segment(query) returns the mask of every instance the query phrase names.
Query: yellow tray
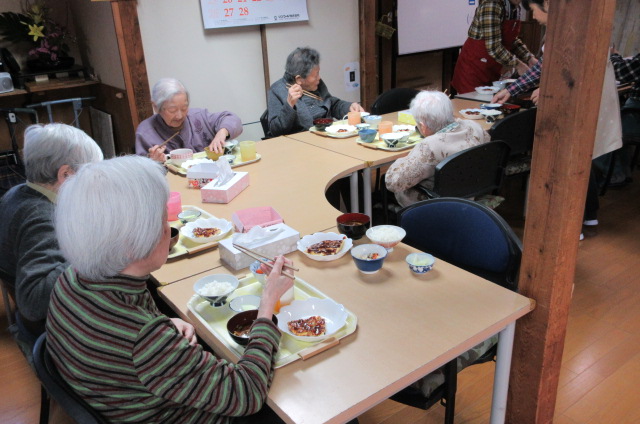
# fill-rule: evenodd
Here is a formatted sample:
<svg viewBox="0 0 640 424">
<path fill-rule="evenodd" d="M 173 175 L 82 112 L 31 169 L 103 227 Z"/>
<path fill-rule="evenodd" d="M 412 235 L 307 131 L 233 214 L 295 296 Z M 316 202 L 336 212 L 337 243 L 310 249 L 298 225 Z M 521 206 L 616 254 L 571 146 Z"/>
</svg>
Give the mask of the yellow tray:
<svg viewBox="0 0 640 424">
<path fill-rule="evenodd" d="M 205 299 L 195 294 L 187 304 L 189 309 L 202 325 L 231 351 L 237 361 L 243 354 L 245 347 L 235 343 L 228 333 L 226 326 L 227 322 L 235 313 L 227 304 L 219 307 L 214 307 Z M 328 339 L 317 342 L 305 342 L 294 339 L 286 334 L 282 335 L 278 352 L 276 356 L 275 367 L 278 368 L 288 364 L 311 356 L 337 344 L 339 340 L 355 332 L 357 325 L 357 318 L 351 311 L 346 310 L 348 314 L 345 326 Z M 303 300 L 313 297 L 324 299 L 330 299 L 329 297 L 300 278 L 296 278 L 294 285 L 294 299 Z M 229 297 L 228 301 L 238 296 L 250 294 L 261 296 L 262 292 L 262 286 L 251 273 L 244 278 L 240 280 L 239 288 Z"/>
<path fill-rule="evenodd" d="M 397 144 L 397 147 L 392 148 L 387 146 L 385 142 L 379 138 L 379 135 L 377 135 L 374 141 L 370 143 L 363 142 L 359 136 L 356 140 L 357 143 L 367 148 L 376 149 L 395 152 L 404 150 L 411 149 L 422 139 L 417 133 L 410 136 L 407 142 Z"/>
<path fill-rule="evenodd" d="M 168 259 L 171 259 L 200 252 L 218 246 L 220 240 L 206 243 L 196 243 L 184 236 L 180 233 L 178 242 L 169 252 Z M 183 205 L 181 210 L 196 210 L 201 212 L 200 218 L 204 218 L 206 219 L 214 217 L 213 215 L 198 207 L 191 205 Z M 183 225 L 180 220 L 170 222 L 170 226 L 180 229 Z M 233 234 L 233 229 L 229 233 L 228 237 Z"/>
<path fill-rule="evenodd" d="M 256 153 L 256 158 L 252 160 L 247 161 L 243 161 L 240 154 L 232 153 L 235 154 L 235 159 L 231 166 L 233 168 L 245 165 L 259 161 L 261 159 L 261 155 L 258 153 Z M 168 159 L 165 163 L 168 169 L 175 173 L 186 176 L 188 170 L 172 163 L 171 159 Z M 198 152 L 193 155 L 193 159 L 201 159 L 206 158 L 206 152 Z M 238 149 L 236 148 L 234 151 Z"/>
</svg>

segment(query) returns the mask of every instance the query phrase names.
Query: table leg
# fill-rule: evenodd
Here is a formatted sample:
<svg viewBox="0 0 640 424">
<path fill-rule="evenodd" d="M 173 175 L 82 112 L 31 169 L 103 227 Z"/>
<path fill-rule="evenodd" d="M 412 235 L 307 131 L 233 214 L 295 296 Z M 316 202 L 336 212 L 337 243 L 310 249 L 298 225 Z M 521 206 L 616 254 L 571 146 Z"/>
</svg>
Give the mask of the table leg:
<svg viewBox="0 0 640 424">
<path fill-rule="evenodd" d="M 371 176 L 371 167 L 363 168 L 363 187 L 364 209 L 364 214 L 368 215 L 371 219 L 372 215 L 372 199 Z"/>
<path fill-rule="evenodd" d="M 490 424 L 503 424 L 505 420 L 507 399 L 512 352 L 515 330 L 515 321 L 499 333 L 499 339 L 497 351 L 497 357 L 495 369 L 493 393 Z"/>
<path fill-rule="evenodd" d="M 351 208 L 351 212 L 355 213 L 359 212 L 359 206 L 358 183 L 358 171 L 354 171 L 350 177 L 350 186 Z M 365 194 L 366 196 L 366 191 Z"/>
</svg>

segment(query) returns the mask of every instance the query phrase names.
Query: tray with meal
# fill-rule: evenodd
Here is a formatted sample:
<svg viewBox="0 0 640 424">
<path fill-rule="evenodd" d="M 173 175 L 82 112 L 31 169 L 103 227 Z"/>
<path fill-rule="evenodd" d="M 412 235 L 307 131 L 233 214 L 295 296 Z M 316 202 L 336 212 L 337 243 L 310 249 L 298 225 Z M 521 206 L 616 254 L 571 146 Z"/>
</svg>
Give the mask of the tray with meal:
<svg viewBox="0 0 640 424">
<path fill-rule="evenodd" d="M 178 238 L 176 243 L 169 249 L 168 259 L 171 259 L 200 252 L 217 246 L 220 240 L 228 236 L 233 233 L 232 225 L 229 221 L 217 218 L 211 214 L 200 208 L 192 205 L 182 205 L 182 211 L 179 215 L 179 220 L 170 223 L 170 226 L 178 230 Z"/>
<path fill-rule="evenodd" d="M 373 142 L 367 142 L 359 138 L 355 141 L 361 145 L 368 148 L 389 151 L 394 152 L 407 150 L 412 148 L 422 139 L 417 133 L 410 136 L 406 142 L 399 141 L 394 147 L 388 146 L 386 142 L 378 137 L 380 136 L 377 135 Z"/>
<path fill-rule="evenodd" d="M 213 162 L 212 160 L 207 158 L 206 152 L 193 153 L 193 159 L 185 161 L 181 166 L 176 165 L 170 158 L 165 162 L 165 166 L 174 173 L 186 176 L 189 167 L 198 163 Z M 233 168 L 245 165 L 259 161 L 262 157 L 258 152 L 255 159 L 247 161 L 243 161 L 241 156 L 238 151 L 231 155 L 225 155 L 230 161 L 231 168 Z"/>
<path fill-rule="evenodd" d="M 282 333 L 279 349 L 275 359 L 275 367 L 279 368 L 300 359 L 304 359 L 339 343 L 339 340 L 355 332 L 357 325 L 357 317 L 350 311 L 302 279 L 296 278 L 294 285 L 294 301 L 289 305 L 283 306 L 277 315 L 279 327 Z M 186 305 L 195 318 L 194 322 L 195 326 L 210 332 L 227 350 L 235 363 L 243 353 L 246 347 L 234 342 L 227 328 L 227 321 L 236 314 L 228 304 L 213 307 L 207 299 L 195 294 Z M 263 286 L 252 273 L 239 281 L 238 288 L 227 298 L 228 303 L 241 296 L 250 295 L 261 296 Z"/>
<path fill-rule="evenodd" d="M 326 137 L 335 138 L 348 138 L 353 137 L 358 135 L 358 131 L 355 126 L 346 124 L 344 121 L 335 121 L 332 126 L 328 126 L 324 129 L 320 129 L 315 126 L 310 127 L 310 132 Z"/>
</svg>

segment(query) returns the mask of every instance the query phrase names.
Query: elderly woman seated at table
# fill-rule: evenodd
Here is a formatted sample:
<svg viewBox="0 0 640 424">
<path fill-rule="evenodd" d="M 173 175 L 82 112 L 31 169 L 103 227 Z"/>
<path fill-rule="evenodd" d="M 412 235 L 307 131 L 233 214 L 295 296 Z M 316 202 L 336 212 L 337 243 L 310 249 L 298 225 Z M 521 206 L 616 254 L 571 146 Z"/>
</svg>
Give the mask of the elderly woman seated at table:
<svg viewBox="0 0 640 424">
<path fill-rule="evenodd" d="M 136 154 L 149 157 L 157 161 L 164 162 L 165 158 L 164 152 L 180 148 L 188 148 L 196 152 L 202 151 L 207 147 L 218 153 L 222 153 L 224 149 L 224 142 L 229 138 L 235 138 L 242 133 L 242 125 L 238 116 L 228 111 L 216 113 L 211 113 L 206 109 L 189 108 L 189 93 L 183 84 L 175 78 L 165 78 L 160 80 L 152 88 L 152 103 L 155 114 L 140 123 L 136 131 Z"/>
<path fill-rule="evenodd" d="M 167 220 L 168 185 L 159 164 L 138 156 L 125 156 L 83 167 L 61 190 L 55 215 L 56 231 L 61 249 L 71 265 L 60 278 L 52 294 L 47 324 L 47 340 L 55 365 L 71 386 L 87 403 L 108 419 L 120 422 L 197 423 L 227 423 L 230 417 L 254 414 L 262 408 L 273 376 L 273 365 L 281 334 L 271 318 L 276 302 L 293 284 L 292 279 L 281 274 L 283 263 L 292 263 L 283 257 L 277 258 L 266 280 L 257 319 L 251 328 L 247 347 L 237 364 L 218 359 L 198 345 L 191 325 L 179 319 L 170 319 L 159 312 L 146 286 L 151 273 L 164 265 L 169 250 L 170 230 Z"/>
<path fill-rule="evenodd" d="M 455 120 L 453 114 L 453 106 L 447 95 L 436 91 L 422 91 L 411 101 L 411 112 L 415 119 L 418 131 L 425 138 L 413 148 L 409 155 L 394 162 L 386 173 L 386 187 L 394 193 L 397 200 L 401 206 L 406 206 L 424 199 L 426 196 L 415 187 L 419 184 L 423 184 L 428 188 L 432 188 L 435 168 L 443 159 L 452 154 L 490 141 L 490 137 L 477 122 L 469 120 Z"/>
<path fill-rule="evenodd" d="M 69 125 L 55 123 L 46 125 L 32 125 L 26 129 L 24 137 L 24 158 L 27 182 L 14 187 L 3 196 L 0 202 L 0 275 L 16 303 L 16 325 L 11 330 L 20 347 L 29 360 L 36 339 L 44 330 L 50 295 L 56 281 L 68 265 L 59 248 L 55 236 L 52 216 L 58 191 L 67 178 L 73 175 L 81 164 L 103 160 L 103 154 L 94 140 L 82 131 Z"/>
<path fill-rule="evenodd" d="M 338 99 L 330 94 L 328 89 L 320 77 L 320 56 L 317 51 L 308 47 L 296 49 L 290 53 L 286 61 L 284 77 L 273 84 L 268 94 L 268 118 L 269 136 L 276 136 L 294 133 L 308 130 L 313 124 L 313 119 L 328 117 L 340 119 L 350 111 L 358 111 L 363 113 L 364 109 L 357 103 L 352 103 Z"/>
</svg>

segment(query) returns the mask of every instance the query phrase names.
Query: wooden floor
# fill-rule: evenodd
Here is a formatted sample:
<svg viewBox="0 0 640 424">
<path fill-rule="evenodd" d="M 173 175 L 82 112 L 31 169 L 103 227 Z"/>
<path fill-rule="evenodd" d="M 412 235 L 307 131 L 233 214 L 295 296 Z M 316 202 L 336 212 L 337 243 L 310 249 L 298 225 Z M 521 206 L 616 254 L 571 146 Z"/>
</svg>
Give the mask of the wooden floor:
<svg viewBox="0 0 640 424">
<path fill-rule="evenodd" d="M 560 424 L 640 423 L 640 390 L 637 383 L 640 379 L 640 277 L 636 268 L 640 255 L 640 172 L 635 172 L 636 183 L 622 189 L 610 190 L 601 200 L 599 234 L 587 238 L 580 243 L 574 293 L 569 320 L 554 422 Z M 3 307 L 0 313 L 0 422 L 7 424 L 37 423 L 39 414 L 39 385 L 34 375 L 12 340 L 6 328 L 6 318 Z M 460 374 L 455 422 L 460 423 L 488 423 L 493 373 L 493 363 L 470 367 Z M 360 417 L 360 424 L 442 423 L 444 408 L 438 405 L 425 412 L 390 401 L 385 401 Z M 522 231 L 522 222 L 516 216 L 507 218 L 518 231 Z"/>
</svg>

